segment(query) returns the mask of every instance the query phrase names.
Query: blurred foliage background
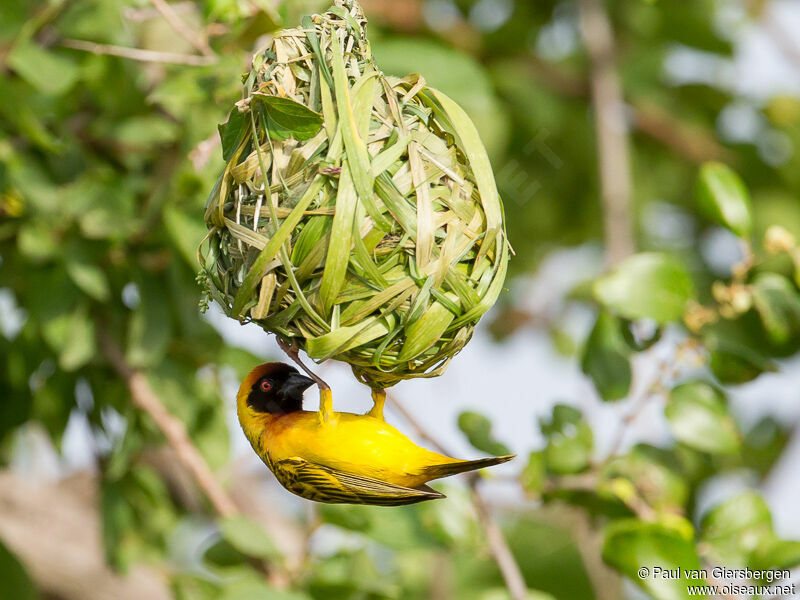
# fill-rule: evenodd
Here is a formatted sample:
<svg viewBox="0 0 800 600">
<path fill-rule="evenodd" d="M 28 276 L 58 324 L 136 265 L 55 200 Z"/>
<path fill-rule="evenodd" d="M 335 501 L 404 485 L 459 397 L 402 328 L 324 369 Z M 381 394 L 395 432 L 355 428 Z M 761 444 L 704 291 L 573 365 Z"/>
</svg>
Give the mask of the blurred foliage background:
<svg viewBox="0 0 800 600">
<path fill-rule="evenodd" d="M 686 582 L 636 577 L 640 566 L 791 568 L 800 562 L 800 543 L 782 539 L 757 488 L 783 454 L 794 425 L 771 416 L 744 426 L 726 398 L 738 386 L 780 369 L 800 349 L 799 194 L 800 184 L 800 44 L 781 17 L 788 3 L 775 0 L 526 1 L 520 0 L 364 0 L 376 61 L 389 74 L 416 72 L 460 102 L 475 120 L 495 166 L 514 250 L 509 290 L 487 320 L 498 345 L 546 331 L 557 351 L 591 382 L 592 398 L 568 398 L 531 429 L 532 441 L 515 475 L 487 499 L 473 486 L 445 485 L 449 499 L 402 509 L 315 506 L 287 501 L 265 470 L 245 471 L 231 448 L 232 383 L 260 359 L 226 341 L 201 313 L 195 249 L 205 233 L 202 208 L 223 164 L 215 128 L 241 94 L 240 76 L 271 31 L 328 7 L 325 1 L 3 0 L 0 17 L 0 599 L 177 598 L 181 600 L 451 598 L 468 600 L 686 598 Z M 533 311 L 524 286 L 550 256 L 580 246 L 599 258 L 606 247 L 606 266 L 553 302 Z M 788 75 L 784 85 L 750 86 L 731 65 L 746 31 L 763 31 Z M 65 429 L 79 421 L 87 424 L 84 438 L 93 468 L 34 478 L 42 448 L 62 452 Z M 498 454 L 508 450 L 492 433 L 491 407 L 485 413 L 463 413 L 458 424 L 475 449 Z M 699 490 L 716 477 L 747 471 L 753 489 L 699 510 Z M 669 443 L 627 443 L 626 430 L 653 403 L 672 434 Z M 603 448 L 581 409 L 587 403 L 618 403 L 618 429 Z M 592 316 L 578 336 L 569 321 L 575 306 Z"/>
</svg>

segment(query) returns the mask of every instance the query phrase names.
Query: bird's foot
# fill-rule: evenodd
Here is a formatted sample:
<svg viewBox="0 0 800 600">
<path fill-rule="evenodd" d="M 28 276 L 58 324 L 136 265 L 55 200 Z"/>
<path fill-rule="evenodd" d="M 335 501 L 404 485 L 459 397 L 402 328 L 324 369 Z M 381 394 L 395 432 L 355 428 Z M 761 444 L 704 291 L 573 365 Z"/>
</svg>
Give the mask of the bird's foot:
<svg viewBox="0 0 800 600">
<path fill-rule="evenodd" d="M 373 406 L 367 415 L 378 419 L 381 421 L 385 421 L 383 411 L 386 399 L 386 392 L 382 389 L 373 389 L 372 392 Z"/>
<path fill-rule="evenodd" d="M 320 387 L 320 396 L 319 419 L 320 423 L 330 423 L 334 421 L 334 413 L 332 401 L 332 394 L 330 388 L 324 388 Z"/>
</svg>

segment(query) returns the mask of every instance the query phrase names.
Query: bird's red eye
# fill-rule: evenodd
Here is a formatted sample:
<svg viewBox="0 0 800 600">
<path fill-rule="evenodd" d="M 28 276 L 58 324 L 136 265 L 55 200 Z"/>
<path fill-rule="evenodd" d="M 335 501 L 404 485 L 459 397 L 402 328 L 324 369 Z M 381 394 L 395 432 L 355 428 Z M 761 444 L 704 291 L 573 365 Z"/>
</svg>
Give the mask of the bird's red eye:
<svg viewBox="0 0 800 600">
<path fill-rule="evenodd" d="M 265 380 L 260 382 L 260 387 L 261 391 L 265 392 L 269 392 L 272 388 L 272 384 L 269 381 Z"/>
</svg>

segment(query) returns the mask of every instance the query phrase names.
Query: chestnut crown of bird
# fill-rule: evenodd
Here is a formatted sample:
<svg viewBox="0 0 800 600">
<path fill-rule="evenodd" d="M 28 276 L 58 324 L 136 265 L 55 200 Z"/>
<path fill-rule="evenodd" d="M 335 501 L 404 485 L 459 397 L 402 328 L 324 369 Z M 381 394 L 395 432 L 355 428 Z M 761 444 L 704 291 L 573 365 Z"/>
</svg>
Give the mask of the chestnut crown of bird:
<svg viewBox="0 0 800 600">
<path fill-rule="evenodd" d="M 383 420 L 384 391 L 373 389 L 373 408 L 364 415 L 333 411 L 330 390 L 320 389 L 320 411 L 303 411 L 303 394 L 315 381 L 284 363 L 265 363 L 252 370 L 243 380 L 237 395 L 237 412 L 241 427 L 254 450 L 286 489 L 304 498 L 318 502 L 383 505 L 387 506 L 408 504 L 444 497 L 441 493 L 428 486 L 428 481 L 499 464 L 512 459 L 514 455 L 468 460 L 455 459 L 420 447 Z"/>
</svg>

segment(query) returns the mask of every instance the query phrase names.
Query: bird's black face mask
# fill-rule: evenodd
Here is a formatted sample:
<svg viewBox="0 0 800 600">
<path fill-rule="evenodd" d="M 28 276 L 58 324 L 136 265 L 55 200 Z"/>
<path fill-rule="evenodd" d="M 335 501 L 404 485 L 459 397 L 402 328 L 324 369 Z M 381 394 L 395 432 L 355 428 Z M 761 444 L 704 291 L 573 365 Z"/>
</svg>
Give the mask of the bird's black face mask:
<svg viewBox="0 0 800 600">
<path fill-rule="evenodd" d="M 302 410 L 303 392 L 315 382 L 311 379 L 300 374 L 296 369 L 287 365 L 279 365 L 279 367 L 255 382 L 247 399 L 247 403 L 254 411 L 273 414 L 285 414 Z"/>
</svg>

